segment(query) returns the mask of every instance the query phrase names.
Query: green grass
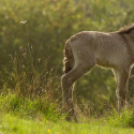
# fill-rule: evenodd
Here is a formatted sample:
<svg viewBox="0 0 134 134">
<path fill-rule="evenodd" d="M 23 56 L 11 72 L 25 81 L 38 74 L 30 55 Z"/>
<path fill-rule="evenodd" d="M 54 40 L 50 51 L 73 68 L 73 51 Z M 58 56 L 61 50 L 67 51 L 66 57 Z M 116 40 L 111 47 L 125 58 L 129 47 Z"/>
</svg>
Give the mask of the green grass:
<svg viewBox="0 0 134 134">
<path fill-rule="evenodd" d="M 57 121 L 56 123 L 45 120 L 31 119 L 24 119 L 17 117 L 19 116 L 14 116 L 10 114 L 1 114 L 0 117 L 0 133 L 3 134 L 48 134 L 46 133 L 53 134 L 134 134 L 134 129 L 132 128 L 122 127 L 118 127 L 111 124 L 111 121 L 109 124 L 109 121 L 104 119 L 99 119 L 97 120 L 91 119 L 90 123 L 81 123 L 79 124 L 62 121 Z"/>
<path fill-rule="evenodd" d="M 65 116 L 61 115 L 60 111 L 60 107 L 55 103 L 55 104 L 48 102 L 48 100 L 42 98 L 42 97 L 34 99 L 31 99 L 27 97 L 18 96 L 17 94 L 12 94 L 10 93 L 6 95 L 0 95 L 0 134 L 48 134 L 46 133 L 53 134 L 134 134 L 134 113 L 132 109 L 130 110 L 123 111 L 120 117 L 117 115 L 116 111 L 113 110 L 113 115 L 105 117 L 99 118 L 95 118 L 93 117 L 89 119 L 88 117 L 83 117 L 81 116 L 79 124 L 71 122 L 66 122 L 64 119 Z"/>
</svg>

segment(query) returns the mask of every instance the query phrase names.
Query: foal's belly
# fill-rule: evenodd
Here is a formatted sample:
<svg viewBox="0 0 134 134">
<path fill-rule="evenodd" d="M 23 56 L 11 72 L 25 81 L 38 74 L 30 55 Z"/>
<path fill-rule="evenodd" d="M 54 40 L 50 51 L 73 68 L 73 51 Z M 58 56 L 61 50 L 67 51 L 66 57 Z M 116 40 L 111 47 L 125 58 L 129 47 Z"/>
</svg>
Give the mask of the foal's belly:
<svg viewBox="0 0 134 134">
<path fill-rule="evenodd" d="M 116 68 L 122 65 L 124 61 L 125 62 L 126 62 L 126 58 L 124 56 L 124 59 L 122 54 L 122 56 L 120 55 L 116 56 L 118 55 L 114 55 L 110 56 L 105 56 L 103 57 L 99 56 L 101 57 L 96 57 L 97 64 L 104 67 L 115 68 Z"/>
<path fill-rule="evenodd" d="M 105 49 L 100 49 L 95 52 L 95 56 L 96 58 L 97 64 L 104 67 L 108 67 L 113 68 L 121 66 L 125 63 L 126 63 L 129 58 L 129 56 L 127 50 L 123 45 L 122 47 L 118 47 L 118 49 L 117 49 L 114 47 L 112 47 L 108 49 L 109 48 Z"/>
<path fill-rule="evenodd" d="M 97 64 L 103 67 L 107 67 L 112 68 L 116 66 L 116 64 L 115 63 L 110 61 L 106 59 L 103 59 L 103 60 L 99 58 L 95 59 L 97 60 Z"/>
</svg>

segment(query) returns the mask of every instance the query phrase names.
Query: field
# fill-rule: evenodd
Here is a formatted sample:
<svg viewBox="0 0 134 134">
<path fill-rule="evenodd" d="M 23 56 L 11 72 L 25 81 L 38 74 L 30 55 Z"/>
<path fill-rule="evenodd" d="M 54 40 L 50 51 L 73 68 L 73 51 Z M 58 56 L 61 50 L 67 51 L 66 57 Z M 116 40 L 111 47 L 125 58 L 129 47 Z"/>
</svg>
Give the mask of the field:
<svg viewBox="0 0 134 134">
<path fill-rule="evenodd" d="M 94 134 L 116 134 L 134 134 L 134 129 L 132 128 L 120 126 L 117 127 L 111 124 L 111 122 L 105 119 L 101 119 L 97 120 L 91 119 L 92 120 L 88 123 L 79 123 L 79 124 L 62 121 L 53 122 L 45 120 L 33 119 L 23 119 L 17 116 L 15 116 L 11 114 L 1 114 L 0 117 L 0 134 L 48 134 L 46 133 L 55 134 Z M 116 123 L 115 121 L 113 118 L 113 122 Z"/>
<path fill-rule="evenodd" d="M 44 105 L 40 105 L 42 100 L 38 99 L 34 99 L 32 100 L 27 98 L 23 98 L 19 97 L 14 94 L 10 93 L 7 94 L 9 95 L 1 95 L 0 98 L 0 134 L 48 134 L 46 133 L 55 134 L 103 134 L 129 134 L 127 133 L 132 134 L 134 133 L 134 115 L 132 111 L 125 110 L 119 117 L 114 109 L 112 114 L 108 116 L 99 117 L 99 118 L 95 117 L 91 117 L 89 118 L 88 116 L 84 117 L 84 116 L 79 117 L 79 123 L 69 122 L 65 121 L 65 115 L 61 114 L 60 109 L 60 108 L 53 104 L 49 105 L 45 104 L 45 108 Z"/>
</svg>

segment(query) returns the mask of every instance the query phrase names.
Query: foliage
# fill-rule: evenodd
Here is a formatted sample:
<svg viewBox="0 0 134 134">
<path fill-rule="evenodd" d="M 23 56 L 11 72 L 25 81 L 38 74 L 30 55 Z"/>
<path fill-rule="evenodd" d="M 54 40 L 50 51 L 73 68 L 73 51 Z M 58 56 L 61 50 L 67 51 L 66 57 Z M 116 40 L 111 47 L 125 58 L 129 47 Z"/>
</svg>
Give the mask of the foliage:
<svg viewBox="0 0 134 134">
<path fill-rule="evenodd" d="M 41 96 L 46 96 L 54 102 L 55 99 L 61 100 L 61 97 L 56 97 L 61 94 L 60 87 L 60 77 L 62 74 L 62 62 L 63 56 L 62 52 L 65 41 L 72 35 L 76 33 L 84 30 L 88 30 L 109 32 L 117 30 L 121 27 L 130 23 L 134 22 L 133 7 L 133 0 L 103 0 L 103 2 L 99 0 L 49 0 L 15 0 L 11 1 L 9 0 L 5 0 L 0 2 L 0 74 L 1 78 L 0 81 L 0 90 L 3 95 L 9 91 L 17 94 L 19 96 L 23 95 L 28 96 L 32 99 Z M 78 82 L 76 86 L 77 90 L 75 92 L 75 100 L 79 103 L 83 101 L 87 103 L 95 103 L 98 110 L 103 111 L 108 107 L 103 105 L 106 101 L 112 105 L 116 106 L 115 101 L 116 100 L 114 96 L 115 84 L 112 73 L 108 70 L 105 71 L 96 67 L 91 73 L 83 78 Z M 12 104 L 15 108 L 21 102 L 17 102 L 17 104 Z"/>
</svg>

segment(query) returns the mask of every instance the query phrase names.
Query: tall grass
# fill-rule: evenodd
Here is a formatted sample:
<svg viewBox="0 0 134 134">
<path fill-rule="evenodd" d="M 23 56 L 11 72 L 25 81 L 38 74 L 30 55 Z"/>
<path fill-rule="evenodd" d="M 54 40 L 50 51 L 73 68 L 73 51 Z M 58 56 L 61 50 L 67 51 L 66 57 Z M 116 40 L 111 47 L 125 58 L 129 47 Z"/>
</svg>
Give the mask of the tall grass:
<svg viewBox="0 0 134 134">
<path fill-rule="evenodd" d="M 26 97 L 21 97 L 15 94 L 9 93 L 7 94 L 9 95 L 1 95 L 0 98 L 0 110 L 2 115 L 3 111 L 5 113 L 9 113 L 15 116 L 18 116 L 25 119 L 33 119 L 44 120 L 57 121 L 63 118 L 63 116 L 61 114 L 60 105 L 59 105 L 56 103 L 51 102 L 51 103 L 46 100 L 45 97 L 43 100 L 43 97 L 39 98 L 39 97 L 35 99 L 31 100 L 30 98 Z"/>
<path fill-rule="evenodd" d="M 52 98 L 58 94 L 60 87 L 59 80 L 60 78 L 61 77 L 56 75 L 56 67 L 50 68 L 47 67 L 49 59 L 49 57 L 44 61 L 41 62 L 42 66 L 40 64 L 40 60 L 41 60 L 38 56 L 38 59 L 34 59 L 32 55 L 33 50 L 32 46 L 29 45 L 27 48 L 20 47 L 20 51 L 19 49 L 18 52 L 13 55 L 9 55 L 10 61 L 10 69 L 8 69 L 9 67 L 2 66 L 0 86 L 1 86 L 1 93 L 7 92 L 7 89 L 18 94 L 20 93 L 21 94 L 25 96 L 35 97 L 39 95 L 40 96 L 45 96 L 47 97 L 53 95 L 53 97 L 49 97 L 50 98 Z M 35 65 L 35 63 L 40 65 L 40 66 Z"/>
<path fill-rule="evenodd" d="M 56 119 L 60 118 L 61 112 L 61 99 L 60 80 L 60 76 L 57 76 L 56 69 L 56 67 L 50 68 L 47 67 L 49 60 L 49 56 L 44 62 L 43 60 L 43 65 L 40 67 L 37 66 L 37 63 L 40 64 L 40 58 L 36 59 L 34 59 L 32 55 L 33 51 L 32 45 L 31 47 L 29 44 L 27 48 L 25 48 L 21 47 L 19 51 L 13 55 L 8 55 L 11 60 L 10 66 L 11 65 L 10 69 L 6 69 L 8 68 L 4 66 L 2 66 L 1 77 L 2 78 L 0 82 L 1 90 L 0 89 L 1 96 L 0 100 L 2 105 L 1 104 L 1 109 L 12 112 L 12 113 L 17 114 L 24 116 L 28 116 L 33 117 L 37 116 L 39 114 L 44 116 L 44 118 L 52 120 L 56 120 Z M 35 65 L 36 62 L 36 67 Z"/>
</svg>

